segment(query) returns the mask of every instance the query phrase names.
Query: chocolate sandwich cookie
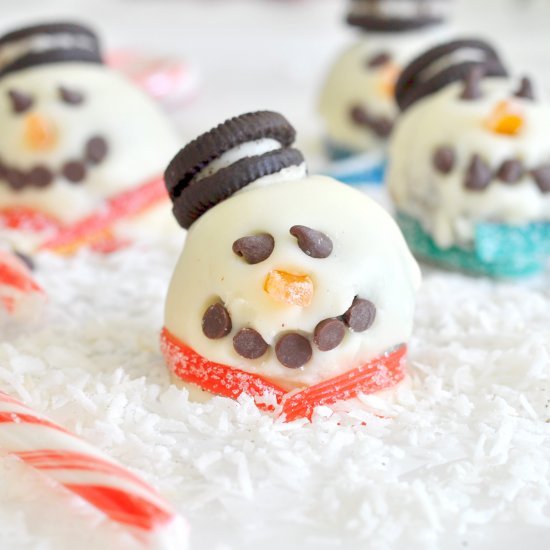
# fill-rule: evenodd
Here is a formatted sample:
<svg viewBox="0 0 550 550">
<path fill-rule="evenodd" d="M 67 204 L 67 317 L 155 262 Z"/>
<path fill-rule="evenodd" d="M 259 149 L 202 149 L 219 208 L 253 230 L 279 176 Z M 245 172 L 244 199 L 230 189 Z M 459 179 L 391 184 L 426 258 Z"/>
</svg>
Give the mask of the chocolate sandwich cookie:
<svg viewBox="0 0 550 550">
<path fill-rule="evenodd" d="M 462 99 L 475 99 L 476 79 L 483 77 L 505 77 L 508 73 L 494 48 L 484 41 L 475 39 L 461 39 L 445 43 L 430 49 L 414 60 L 407 66 L 401 74 L 396 85 L 396 100 L 401 110 L 405 110 L 414 103 L 426 96 L 436 92 L 455 81 L 465 81 L 466 89 Z"/>
<path fill-rule="evenodd" d="M 304 161 L 302 154 L 298 150 L 290 148 L 295 138 L 295 130 L 284 117 L 277 113 L 265 111 L 246 114 L 230 119 L 191 142 L 181 150 L 170 163 L 165 172 L 165 183 L 170 197 L 173 202 L 173 212 L 179 224 L 186 229 L 205 212 L 247 185 L 262 177 L 276 173 L 288 167 L 301 165 Z M 238 152 L 227 165 L 221 165 L 215 171 L 210 167 L 211 173 L 205 174 L 211 164 L 228 152 L 246 144 L 253 144 L 265 139 L 277 141 L 280 147 L 250 156 L 239 157 Z"/>
<path fill-rule="evenodd" d="M 445 21 L 450 4 L 450 0 L 352 0 L 350 9 L 346 19 L 348 24 L 368 31 L 379 32 L 400 32 L 417 29 L 439 24 Z"/>
<path fill-rule="evenodd" d="M 0 77 L 16 71 L 44 64 L 63 62 L 80 62 L 103 63 L 99 40 L 96 34 L 89 28 L 80 24 L 69 22 L 55 22 L 29 26 L 10 32 L 0 37 Z"/>
</svg>

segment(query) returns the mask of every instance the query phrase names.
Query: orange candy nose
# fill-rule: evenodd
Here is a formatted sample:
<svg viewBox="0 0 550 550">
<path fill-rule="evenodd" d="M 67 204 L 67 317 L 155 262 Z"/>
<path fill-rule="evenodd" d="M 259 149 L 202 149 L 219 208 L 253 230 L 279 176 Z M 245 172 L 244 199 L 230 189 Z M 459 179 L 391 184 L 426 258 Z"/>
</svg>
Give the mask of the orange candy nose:
<svg viewBox="0 0 550 550">
<path fill-rule="evenodd" d="M 489 129 L 497 133 L 508 135 L 515 135 L 519 133 L 524 124 L 524 118 L 522 109 L 515 103 L 507 100 L 503 100 L 495 106 L 494 110 L 486 120 L 486 124 Z"/>
<path fill-rule="evenodd" d="M 395 86 L 401 72 L 401 68 L 397 65 L 390 63 L 388 63 L 381 69 L 380 80 L 378 85 L 380 93 L 384 96 L 393 98 L 395 94 Z"/>
<path fill-rule="evenodd" d="M 271 297 L 280 302 L 303 307 L 309 306 L 312 302 L 314 289 L 312 279 L 307 275 L 295 275 L 284 271 L 276 270 L 271 270 L 267 276 L 264 285 L 264 289 Z"/>
<path fill-rule="evenodd" d="M 24 139 L 27 146 L 28 147 L 33 150 L 39 150 L 41 151 L 51 149 L 57 141 L 55 129 L 52 123 L 44 117 L 35 113 L 30 113 L 25 119 Z"/>
</svg>

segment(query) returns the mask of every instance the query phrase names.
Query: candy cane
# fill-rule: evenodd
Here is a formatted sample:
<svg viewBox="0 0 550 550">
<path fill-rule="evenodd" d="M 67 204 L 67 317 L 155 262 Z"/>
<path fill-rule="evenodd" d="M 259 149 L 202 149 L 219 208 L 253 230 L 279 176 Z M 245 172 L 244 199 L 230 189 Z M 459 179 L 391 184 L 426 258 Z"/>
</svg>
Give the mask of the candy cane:
<svg viewBox="0 0 550 550">
<path fill-rule="evenodd" d="M 41 288 L 34 280 L 30 271 L 23 261 L 16 255 L 6 250 L 0 249 L 0 306 L 12 316 L 27 317 L 35 313 L 44 303 L 46 298 L 45 294 Z"/>
<path fill-rule="evenodd" d="M 132 534 L 144 546 L 161 550 L 183 550 L 187 548 L 188 526 L 163 499 L 159 493 L 136 475 L 127 470 L 84 441 L 7 394 L 0 392 L 0 453 L 16 456 L 29 466 L 42 473 L 62 487 L 88 502 L 93 507 Z"/>
</svg>

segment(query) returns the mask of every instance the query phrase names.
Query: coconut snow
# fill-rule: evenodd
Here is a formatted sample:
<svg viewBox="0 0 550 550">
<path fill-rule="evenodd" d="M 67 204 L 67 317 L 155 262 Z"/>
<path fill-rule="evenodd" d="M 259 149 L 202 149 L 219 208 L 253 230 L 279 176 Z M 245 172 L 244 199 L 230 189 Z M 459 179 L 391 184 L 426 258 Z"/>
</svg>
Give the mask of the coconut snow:
<svg viewBox="0 0 550 550">
<path fill-rule="evenodd" d="M 155 486 L 192 524 L 192 550 L 359 549 L 510 549 L 522 546 L 531 550 L 546 549 L 550 524 L 550 273 L 519 284 L 493 281 L 424 269 L 424 283 L 419 295 L 415 329 L 410 348 L 408 378 L 391 400 L 375 396 L 362 397 L 363 406 L 344 414 L 318 408 L 312 424 L 302 420 L 287 424 L 257 410 L 250 399 L 215 398 L 205 404 L 189 403 L 186 392 L 171 385 L 159 348 L 164 296 L 181 243 L 146 243 L 105 257 L 84 252 L 73 258 L 38 255 L 36 277 L 50 296 L 44 314 L 32 323 L 4 324 L 0 337 L 0 387 L 85 438 Z M 124 535 L 100 516 L 12 458 L 0 458 L 0 547 L 5 550 L 125 549 Z"/>
</svg>

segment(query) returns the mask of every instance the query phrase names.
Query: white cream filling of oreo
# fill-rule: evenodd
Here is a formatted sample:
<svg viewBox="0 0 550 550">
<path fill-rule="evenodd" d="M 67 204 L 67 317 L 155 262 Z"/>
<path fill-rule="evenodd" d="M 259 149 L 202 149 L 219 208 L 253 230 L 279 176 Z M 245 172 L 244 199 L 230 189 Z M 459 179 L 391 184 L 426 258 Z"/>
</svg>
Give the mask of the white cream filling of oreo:
<svg viewBox="0 0 550 550">
<path fill-rule="evenodd" d="M 550 193 L 542 193 L 529 171 L 550 163 L 550 102 L 539 99 L 533 101 L 513 97 L 520 83 L 515 79 L 488 78 L 481 81 L 482 98 L 467 101 L 459 99 L 464 83 L 453 83 L 442 90 L 417 102 L 404 112 L 396 127 L 390 143 L 387 183 L 397 208 L 417 219 L 440 247 L 447 248 L 454 245 L 470 247 L 474 239 L 476 225 L 480 222 L 495 222 L 517 225 L 550 220 Z M 487 188 L 481 191 L 468 190 L 464 185 L 467 169 L 474 154 L 479 155 L 495 174 L 501 164 L 506 160 L 519 159 L 527 172 L 519 182 L 510 184 L 499 181 L 495 175 Z M 500 100 L 513 100 L 520 105 L 525 118 L 524 126 L 518 135 L 512 136 L 495 133 L 486 126 L 486 120 Z M 432 160 L 435 150 L 441 146 L 453 147 L 456 157 L 455 166 L 449 174 L 437 172 Z M 536 93 L 540 98 L 540 87 L 535 87 Z"/>
<path fill-rule="evenodd" d="M 481 63 L 487 61 L 487 52 L 478 48 L 459 48 L 459 49 L 439 58 L 420 71 L 421 79 L 424 82 L 429 79 L 438 74 L 449 67 L 468 62 L 472 62 Z"/>
<path fill-rule="evenodd" d="M 439 18 L 447 15 L 450 3 L 448 0 L 437 0 L 411 1 L 395 0 L 373 1 L 366 0 L 360 1 L 353 2 L 350 12 L 353 16 L 365 16 L 381 18 L 410 19 L 416 18 L 431 17 Z"/>
<path fill-rule="evenodd" d="M 19 40 L 10 41 L 0 47 L 0 69 L 27 55 L 37 53 L 41 53 L 56 49 L 62 49 L 67 50 L 76 48 L 91 51 L 96 51 L 97 45 L 96 41 L 91 36 L 82 33 L 77 34 L 66 32 L 52 34 L 44 33 L 24 37 Z"/>
<path fill-rule="evenodd" d="M 190 180 L 190 184 L 195 183 L 205 178 L 213 175 L 219 171 L 230 166 L 238 161 L 248 157 L 257 156 L 282 148 L 281 142 L 271 138 L 263 138 L 261 139 L 247 142 L 240 144 L 233 148 L 228 150 L 208 164 Z"/>
</svg>

